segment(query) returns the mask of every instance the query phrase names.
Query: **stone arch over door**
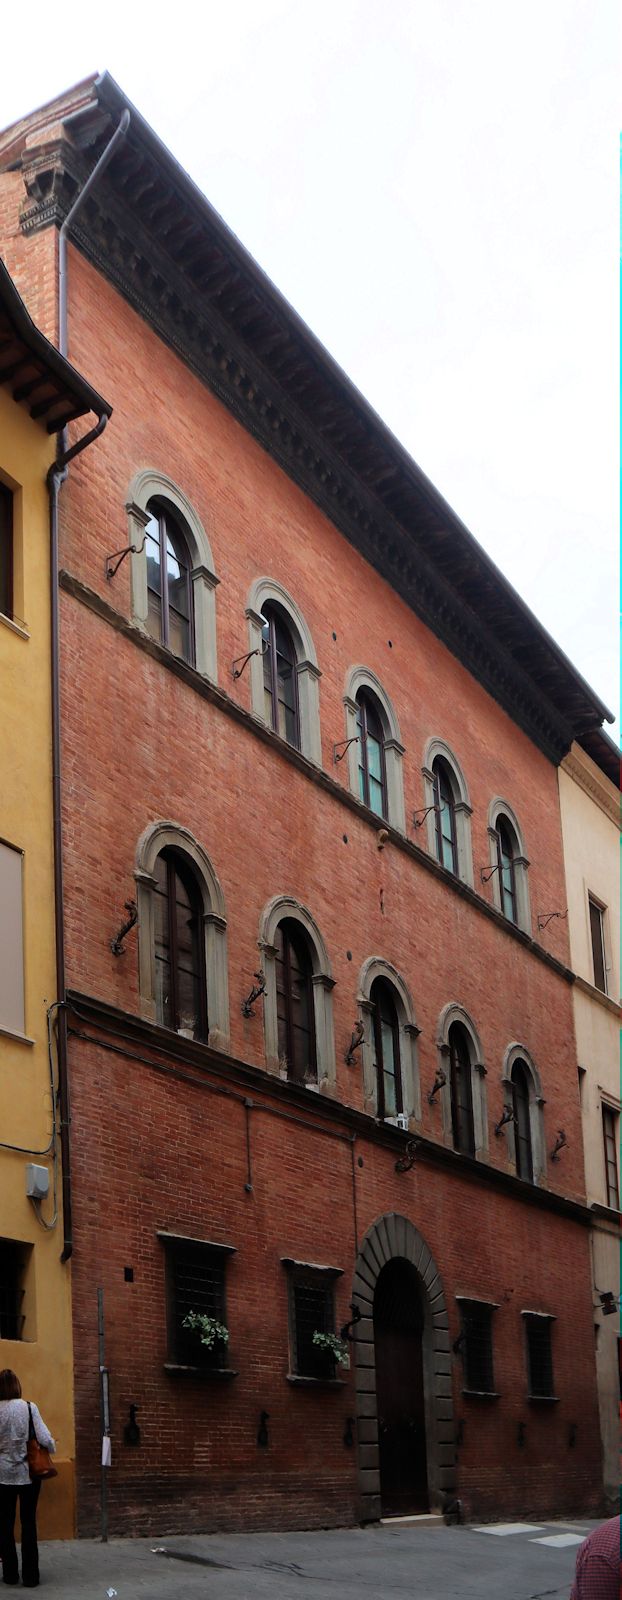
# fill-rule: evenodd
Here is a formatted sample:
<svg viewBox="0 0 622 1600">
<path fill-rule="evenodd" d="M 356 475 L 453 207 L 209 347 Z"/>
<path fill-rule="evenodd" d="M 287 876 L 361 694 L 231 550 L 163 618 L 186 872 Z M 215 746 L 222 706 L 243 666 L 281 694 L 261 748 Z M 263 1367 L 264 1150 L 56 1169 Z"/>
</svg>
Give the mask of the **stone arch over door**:
<svg viewBox="0 0 622 1600">
<path fill-rule="evenodd" d="M 448 1317 L 442 1282 L 433 1257 L 423 1237 L 409 1219 L 394 1213 L 379 1218 L 368 1231 L 360 1247 L 353 1280 L 353 1304 L 360 1312 L 360 1321 L 355 1325 L 354 1366 L 357 1418 L 359 1481 L 362 1520 L 366 1522 L 380 1520 L 381 1506 L 373 1308 L 376 1284 L 383 1267 L 389 1262 L 400 1258 L 412 1264 L 419 1277 L 424 1308 L 423 1359 L 428 1482 L 431 1511 L 442 1510 L 447 1497 L 452 1498 L 455 1492 L 456 1458 L 453 1406 L 451 1354 Z"/>
</svg>

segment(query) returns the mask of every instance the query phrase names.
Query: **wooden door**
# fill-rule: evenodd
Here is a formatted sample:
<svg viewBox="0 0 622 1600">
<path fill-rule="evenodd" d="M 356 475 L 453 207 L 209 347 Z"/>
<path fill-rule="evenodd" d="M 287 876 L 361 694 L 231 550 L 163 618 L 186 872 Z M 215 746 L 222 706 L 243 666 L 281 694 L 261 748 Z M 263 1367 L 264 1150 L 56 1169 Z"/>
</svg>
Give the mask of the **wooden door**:
<svg viewBox="0 0 622 1600">
<path fill-rule="evenodd" d="M 429 1510 L 426 1453 L 422 1346 L 423 1319 L 419 1280 L 410 1263 L 398 1260 L 387 1264 L 379 1276 L 374 1303 L 374 1325 L 382 1514 L 386 1516 L 415 1514 Z"/>
</svg>

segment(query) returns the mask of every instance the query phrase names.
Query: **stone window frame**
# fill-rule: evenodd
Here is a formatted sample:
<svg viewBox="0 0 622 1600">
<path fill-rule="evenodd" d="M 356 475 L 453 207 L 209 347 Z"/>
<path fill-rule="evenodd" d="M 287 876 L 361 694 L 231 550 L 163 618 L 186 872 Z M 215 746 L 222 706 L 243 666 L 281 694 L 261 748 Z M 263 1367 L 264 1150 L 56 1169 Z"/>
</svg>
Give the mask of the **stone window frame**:
<svg viewBox="0 0 622 1600">
<path fill-rule="evenodd" d="M 332 993 L 335 983 L 326 945 L 315 920 L 307 908 L 293 896 L 279 895 L 272 898 L 263 909 L 260 918 L 258 943 L 266 986 L 264 997 L 264 1042 L 266 1067 L 269 1072 L 287 1079 L 287 1072 L 280 1061 L 278 1043 L 277 993 L 276 969 L 277 951 L 275 940 L 280 921 L 288 920 L 297 922 L 308 939 L 313 971 L 312 975 L 317 1081 L 306 1085 L 309 1090 L 336 1096 L 336 1066 Z"/>
<path fill-rule="evenodd" d="M 528 874 L 530 862 L 525 850 L 523 834 L 513 808 L 501 796 L 495 796 L 490 803 L 488 814 L 488 826 L 490 865 L 493 869 L 490 880 L 495 908 L 503 915 L 500 883 L 499 878 L 497 844 L 497 829 L 499 821 L 503 821 L 513 839 L 515 850 L 513 861 L 516 898 L 516 925 L 531 937 L 531 917 Z"/>
<path fill-rule="evenodd" d="M 155 945 L 155 897 L 156 883 L 154 872 L 156 858 L 166 848 L 183 857 L 195 878 L 203 903 L 204 947 L 208 1017 L 208 1045 L 228 1053 L 230 1046 L 230 1038 L 225 898 L 219 879 L 207 854 L 188 829 L 176 822 L 163 820 L 147 826 L 138 842 L 134 875 L 136 883 L 136 899 L 138 910 L 138 944 L 140 1011 L 143 1018 L 160 1026 L 156 1006 Z"/>
<path fill-rule="evenodd" d="M 359 975 L 357 997 L 358 1020 L 363 1030 L 361 1053 L 365 1111 L 374 1117 L 378 1116 L 377 1080 L 375 1066 L 374 1017 L 374 1004 L 371 999 L 371 989 L 376 979 L 382 979 L 392 990 L 398 1021 L 403 1112 L 409 1127 L 412 1122 L 421 1123 L 422 1115 L 420 1078 L 417 1041 L 421 1031 L 417 1024 L 414 1004 L 407 984 L 393 964 L 378 956 L 371 956 L 364 962 Z M 397 1118 L 386 1117 L 385 1122 L 398 1126 Z"/>
<path fill-rule="evenodd" d="M 372 697 L 376 705 L 383 732 L 383 746 L 386 780 L 387 822 L 399 832 L 405 833 L 406 829 L 403 777 L 403 758 L 405 751 L 401 738 L 399 722 L 390 698 L 375 673 L 363 665 L 354 665 L 346 673 L 344 697 L 346 739 L 350 741 L 347 750 L 348 784 L 351 792 L 360 800 L 359 788 L 358 711 L 356 696 L 362 689 Z M 383 819 L 373 813 L 378 827 L 382 826 Z"/>
<path fill-rule="evenodd" d="M 302 755 L 320 767 L 322 760 L 319 700 L 319 682 L 321 674 L 311 633 L 302 612 L 291 594 L 276 580 L 265 576 L 255 580 L 251 587 L 245 612 L 248 628 L 248 649 L 252 653 L 249 664 L 251 710 L 254 716 L 266 726 L 272 727 L 265 715 L 262 634 L 263 624 L 262 609 L 268 602 L 278 607 L 282 613 L 295 649 L 299 716 L 300 748 Z"/>
<path fill-rule="evenodd" d="M 443 1141 L 449 1148 L 454 1148 L 451 1094 L 449 1031 L 454 1022 L 460 1024 L 466 1032 L 471 1062 L 471 1084 L 475 1154 L 475 1160 L 487 1160 L 489 1151 L 488 1116 L 486 1084 L 487 1069 L 478 1032 L 467 1010 L 459 1002 L 449 1002 L 443 1009 L 438 1020 L 437 1035 L 438 1069 L 446 1077 L 438 1097 L 441 1104 Z"/>
<path fill-rule="evenodd" d="M 472 807 L 467 784 L 461 765 L 452 749 L 444 740 L 435 736 L 428 740 L 425 747 L 422 768 L 424 787 L 424 808 L 427 812 L 426 822 L 428 849 L 431 856 L 438 860 L 433 763 L 439 758 L 445 763 L 454 792 L 454 812 L 458 871 L 457 878 L 473 888 L 473 863 L 470 819 L 472 815 Z"/>
<path fill-rule="evenodd" d="M 505 1051 L 501 1078 L 504 1096 L 504 1108 L 513 1109 L 512 1069 L 515 1062 L 520 1059 L 525 1068 L 529 1085 L 529 1103 L 533 1186 L 541 1186 L 547 1182 L 547 1153 L 544 1120 L 544 1107 L 546 1102 L 543 1096 L 540 1074 L 531 1054 L 521 1042 L 513 1041 Z M 509 1121 L 502 1130 L 506 1134 L 508 1163 L 512 1171 L 517 1175 L 515 1130 L 513 1121 Z"/>
<path fill-rule="evenodd" d="M 194 668 L 202 675 L 217 683 L 216 589 L 219 581 L 215 572 L 211 545 L 203 523 L 181 488 L 170 478 L 158 470 L 149 468 L 137 473 L 130 484 L 125 508 L 128 518 L 129 543 L 134 547 L 131 554 L 131 606 L 133 623 L 143 632 L 147 632 L 148 605 L 147 560 L 144 545 L 145 531 L 150 519 L 148 504 L 156 498 L 169 506 L 179 522 L 188 547 L 191 562 Z"/>
</svg>

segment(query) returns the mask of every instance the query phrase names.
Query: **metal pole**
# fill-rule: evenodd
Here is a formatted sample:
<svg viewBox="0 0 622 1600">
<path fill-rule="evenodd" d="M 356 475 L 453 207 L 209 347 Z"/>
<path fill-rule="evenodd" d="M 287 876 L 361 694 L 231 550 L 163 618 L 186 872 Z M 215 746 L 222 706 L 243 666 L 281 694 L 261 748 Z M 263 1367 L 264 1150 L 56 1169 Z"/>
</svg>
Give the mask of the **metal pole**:
<svg viewBox="0 0 622 1600">
<path fill-rule="evenodd" d="M 103 1543 L 108 1541 L 108 1493 L 107 1468 L 104 1464 L 104 1440 L 109 1432 L 108 1395 L 107 1380 L 108 1376 L 105 1366 L 104 1319 L 104 1295 L 102 1287 L 97 1289 L 98 1317 L 98 1351 L 100 1386 L 100 1404 L 102 1451 L 101 1480 L 101 1538 Z"/>
</svg>

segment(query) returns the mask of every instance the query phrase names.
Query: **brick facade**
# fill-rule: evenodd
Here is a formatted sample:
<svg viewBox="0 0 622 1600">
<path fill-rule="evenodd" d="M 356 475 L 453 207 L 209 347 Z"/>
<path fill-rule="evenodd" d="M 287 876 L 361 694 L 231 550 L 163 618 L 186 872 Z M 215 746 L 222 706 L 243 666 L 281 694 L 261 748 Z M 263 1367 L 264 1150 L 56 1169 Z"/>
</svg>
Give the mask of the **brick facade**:
<svg viewBox="0 0 622 1600">
<path fill-rule="evenodd" d="M 467 1517 L 595 1513 L 601 1499 L 587 1218 L 566 923 L 557 919 L 539 933 L 536 914 L 566 905 L 556 767 L 93 265 L 70 248 L 69 356 L 111 400 L 115 414 L 101 441 L 72 466 L 61 504 L 63 803 L 75 1234 L 73 1267 L 79 1532 L 98 1531 L 99 1434 L 96 1289 L 103 1286 L 112 1398 L 111 1531 L 137 1533 L 192 1529 L 335 1525 L 359 1518 L 373 1502 L 376 1442 L 365 1395 L 363 1340 L 341 1388 L 301 1388 L 288 1381 L 287 1258 L 339 1268 L 336 1327 L 349 1319 L 361 1242 L 380 1217 L 409 1218 L 432 1254 L 442 1282 L 447 1323 L 438 1322 L 439 1472 L 433 1504 L 458 1496 Z M 208 855 L 225 894 L 230 1048 L 219 1052 L 153 1026 L 141 1002 L 136 931 L 117 960 L 109 948 L 135 890 L 136 851 L 144 830 L 162 819 L 186 829 Z M 216 569 L 218 684 L 212 686 L 133 626 L 129 558 L 107 582 L 105 557 L 129 543 L 126 505 L 131 481 L 146 466 L 166 474 L 183 490 L 207 531 Z M 311 913 L 325 942 L 332 970 L 336 1081 L 318 1095 L 266 1073 L 261 1000 L 249 1019 L 240 1010 L 257 970 L 260 915 L 274 895 L 291 896 Z M 230 663 L 248 648 L 245 612 L 252 583 L 263 575 L 280 580 L 300 607 L 318 655 L 322 766 L 306 761 L 250 715 L 250 671 L 234 682 Z M 365 1098 L 360 1060 L 345 1065 L 364 963 L 375 955 L 395 967 L 413 997 L 423 1117 L 409 1129 L 421 1139 L 411 1170 L 395 1171 L 407 1135 L 375 1122 Z M 232 1379 L 167 1373 L 163 1231 L 234 1246 L 226 1277 Z M 376 674 L 396 711 L 402 740 L 406 833 L 387 829 L 348 790 L 347 760 L 334 764 L 332 747 L 346 737 L 344 702 L 348 673 L 360 663 Z M 438 1100 L 427 1103 L 439 1063 L 439 1018 L 451 1001 L 469 1013 L 481 1041 L 488 1146 L 476 1160 L 455 1155 Z M 464 889 L 429 859 L 426 828 L 413 830 L 412 813 L 425 808 L 424 749 L 432 737 L 443 738 L 461 763 L 472 809 L 473 890 Z M 503 1062 L 511 1043 L 521 1042 L 541 1074 L 545 1147 L 549 1154 L 562 1127 L 569 1143 L 537 1192 L 510 1172 L 506 1135 L 493 1133 L 504 1107 Z M 496 795 L 510 803 L 528 850 L 533 939 L 506 925 L 479 870 L 489 865 L 488 808 Z M 494 1302 L 495 1400 L 464 1396 L 457 1295 Z M 523 1310 L 552 1315 L 556 1402 L 527 1400 Z M 51 232 L 28 241 L 23 276 L 34 281 Z M 139 1406 L 140 1447 L 123 1442 L 129 1404 Z M 256 1443 L 261 1411 L 269 1413 L 267 1449 Z"/>
</svg>

